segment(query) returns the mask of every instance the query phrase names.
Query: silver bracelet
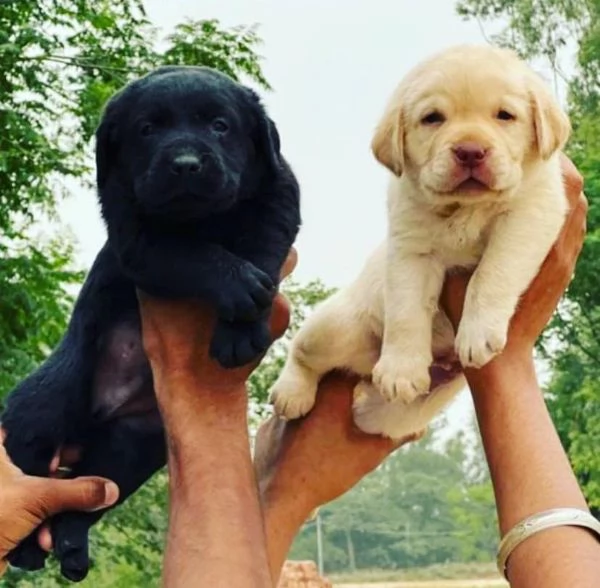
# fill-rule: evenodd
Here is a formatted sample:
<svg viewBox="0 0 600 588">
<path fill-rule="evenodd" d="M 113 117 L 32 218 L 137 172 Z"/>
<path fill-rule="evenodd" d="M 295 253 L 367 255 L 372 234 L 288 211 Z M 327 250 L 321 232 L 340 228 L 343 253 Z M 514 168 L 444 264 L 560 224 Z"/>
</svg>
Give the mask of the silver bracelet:
<svg viewBox="0 0 600 588">
<path fill-rule="evenodd" d="M 497 564 L 499 572 L 507 579 L 507 560 L 516 547 L 530 537 L 544 530 L 562 526 L 577 526 L 586 528 L 595 533 L 600 541 L 600 522 L 587 511 L 576 508 L 558 508 L 541 512 L 528 517 L 517 524 L 504 536 L 499 545 L 497 557 Z"/>
</svg>

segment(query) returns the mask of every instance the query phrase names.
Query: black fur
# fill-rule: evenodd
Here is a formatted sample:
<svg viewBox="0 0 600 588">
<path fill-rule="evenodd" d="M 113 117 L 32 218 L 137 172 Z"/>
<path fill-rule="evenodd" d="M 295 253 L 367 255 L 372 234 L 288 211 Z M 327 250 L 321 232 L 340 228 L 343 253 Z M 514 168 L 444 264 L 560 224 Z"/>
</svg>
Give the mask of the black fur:
<svg viewBox="0 0 600 588">
<path fill-rule="evenodd" d="M 6 448 L 12 460 L 28 474 L 47 475 L 49 462 L 59 445 L 84 446 L 84 459 L 73 469 L 73 475 L 102 475 L 119 483 L 121 503 L 166 462 L 162 425 L 155 405 L 151 372 L 142 348 L 136 286 L 156 296 L 170 299 L 196 297 L 214 305 L 219 317 L 211 345 L 211 355 L 227 368 L 245 364 L 264 352 L 270 343 L 267 319 L 281 268 L 300 226 L 299 189 L 296 178 L 280 152 L 279 134 L 253 91 L 212 70 L 199 67 L 163 67 L 129 85 L 111 99 L 97 131 L 96 152 L 98 195 L 109 238 L 94 262 L 77 301 L 65 337 L 46 362 L 11 393 L 1 422 L 7 433 Z M 89 568 L 88 530 L 104 513 L 66 513 L 54 518 L 52 528 L 55 551 L 65 576 L 75 581 L 85 578 Z M 43 568 L 45 556 L 32 536 L 10 555 L 11 564 L 28 569 Z"/>
</svg>

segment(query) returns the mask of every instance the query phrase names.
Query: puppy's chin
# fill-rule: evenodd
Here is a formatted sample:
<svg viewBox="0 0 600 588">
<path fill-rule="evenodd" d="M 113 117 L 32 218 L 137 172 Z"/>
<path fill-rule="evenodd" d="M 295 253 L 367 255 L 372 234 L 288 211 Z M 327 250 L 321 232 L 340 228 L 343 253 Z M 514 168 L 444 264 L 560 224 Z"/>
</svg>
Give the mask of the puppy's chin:
<svg viewBox="0 0 600 588">
<path fill-rule="evenodd" d="M 221 193 L 217 196 L 208 197 L 185 193 L 169 196 L 162 195 L 159 200 L 153 200 L 145 199 L 138 203 L 146 216 L 167 222 L 180 223 L 184 224 L 208 218 L 226 212 L 235 206 L 237 199 L 234 194 L 225 194 Z"/>
<path fill-rule="evenodd" d="M 204 219 L 217 214 L 222 214 L 235 206 L 238 200 L 239 185 L 234 181 L 227 181 L 225 176 L 205 178 L 189 186 L 185 186 L 171 182 L 160 182 L 155 180 L 155 176 L 148 176 L 135 185 L 135 196 L 141 212 L 146 216 L 164 220 L 168 222 L 185 223 Z"/>
</svg>

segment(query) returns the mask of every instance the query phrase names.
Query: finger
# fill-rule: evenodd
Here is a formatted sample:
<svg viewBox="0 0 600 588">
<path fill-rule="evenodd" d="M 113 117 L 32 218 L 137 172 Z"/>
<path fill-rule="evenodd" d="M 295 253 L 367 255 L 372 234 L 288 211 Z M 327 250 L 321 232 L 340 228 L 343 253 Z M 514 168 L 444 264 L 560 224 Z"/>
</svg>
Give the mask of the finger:
<svg viewBox="0 0 600 588">
<path fill-rule="evenodd" d="M 298 255 L 296 249 L 292 247 L 281 270 L 280 275 L 280 280 L 282 280 L 289 276 L 295 269 L 297 265 L 298 259 Z"/>
<path fill-rule="evenodd" d="M 564 184 L 567 197 L 571 203 L 574 203 L 583 189 L 584 182 L 583 177 L 579 172 L 573 163 L 565 154 L 561 153 L 561 166 Z"/>
<path fill-rule="evenodd" d="M 79 446 L 65 446 L 61 448 L 60 455 L 60 460 L 59 467 L 71 467 L 82 459 L 83 448 Z"/>
<path fill-rule="evenodd" d="M 38 544 L 43 550 L 47 552 L 51 552 L 53 547 L 52 538 L 49 525 L 46 523 L 41 526 L 38 532 Z"/>
<path fill-rule="evenodd" d="M 289 304 L 283 295 L 280 294 L 275 297 L 270 318 L 270 330 L 274 339 L 277 339 L 283 336 L 289 325 L 290 319 L 290 309 Z"/>
<path fill-rule="evenodd" d="M 45 518 L 66 510 L 87 511 L 94 511 L 111 506 L 118 500 L 119 492 L 118 487 L 112 482 L 103 478 L 93 477 L 83 477 L 69 480 L 45 478 L 31 478 L 30 495 L 37 497 Z"/>
<path fill-rule="evenodd" d="M 50 463 L 49 470 L 50 476 L 52 476 L 57 473 L 60 466 L 60 447 L 55 453 Z"/>
</svg>

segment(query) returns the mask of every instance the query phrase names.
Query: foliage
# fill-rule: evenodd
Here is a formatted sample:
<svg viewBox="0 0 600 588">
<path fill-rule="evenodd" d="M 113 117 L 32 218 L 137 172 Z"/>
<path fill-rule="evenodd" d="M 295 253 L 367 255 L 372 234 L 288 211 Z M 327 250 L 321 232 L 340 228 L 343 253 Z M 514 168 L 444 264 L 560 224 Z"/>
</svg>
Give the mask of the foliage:
<svg viewBox="0 0 600 588">
<path fill-rule="evenodd" d="M 459 0 L 458 12 L 466 18 L 474 18 L 487 23 L 504 25 L 500 33 L 493 38 L 494 42 L 511 46 L 530 59 L 543 59 L 567 85 L 569 111 L 573 125 L 573 135 L 567 151 L 585 177 L 585 191 L 589 201 L 588 232 L 573 281 L 540 346 L 552 369 L 552 378 L 548 388 L 549 406 L 565 447 L 591 506 L 600 509 L 600 455 L 596 450 L 600 442 L 600 298 L 600 279 L 597 269 L 600 256 L 600 0 Z"/>
<path fill-rule="evenodd" d="M 319 515 L 322 519 L 324 564 L 326 573 L 375 569 L 401 570 L 448 562 L 487 562 L 493 559 L 498 539 L 493 491 L 487 473 L 482 477 L 471 461 L 480 458 L 481 450 L 459 434 L 444 447 L 436 447 L 432 435 L 399 451 L 386 460 L 378 470 L 366 478 L 354 489 L 333 503 L 322 508 Z M 315 522 L 307 523 L 292 548 L 291 557 L 298 559 L 317 559 Z"/>
<path fill-rule="evenodd" d="M 22 375 L 34 369 L 50 350 L 50 344 L 61 336 L 64 328 L 64 317 L 69 310 L 72 300 L 63 292 L 63 287 L 79 278 L 79 274 L 64 269 L 70 258 L 70 249 L 59 241 L 49 243 L 43 250 L 21 239 L 4 242 L 0 242 L 0 322 L 1 327 L 0 344 L 0 390 L 10 390 Z"/>
<path fill-rule="evenodd" d="M 355 572 L 341 572 L 327 574 L 328 579 L 336 586 L 344 584 L 361 585 L 383 584 L 403 582 L 427 582 L 428 587 L 432 581 L 436 587 L 439 581 L 439 588 L 443 588 L 449 586 L 444 580 L 467 580 L 469 588 L 478 588 L 488 584 L 484 581 L 498 579 L 499 576 L 495 562 L 490 561 L 485 563 L 456 563 L 452 562 L 416 568 L 408 568 L 400 570 L 359 570 Z M 476 585 L 471 582 L 476 578 L 482 583 Z M 450 585 L 459 588 L 454 582 Z"/>
</svg>

